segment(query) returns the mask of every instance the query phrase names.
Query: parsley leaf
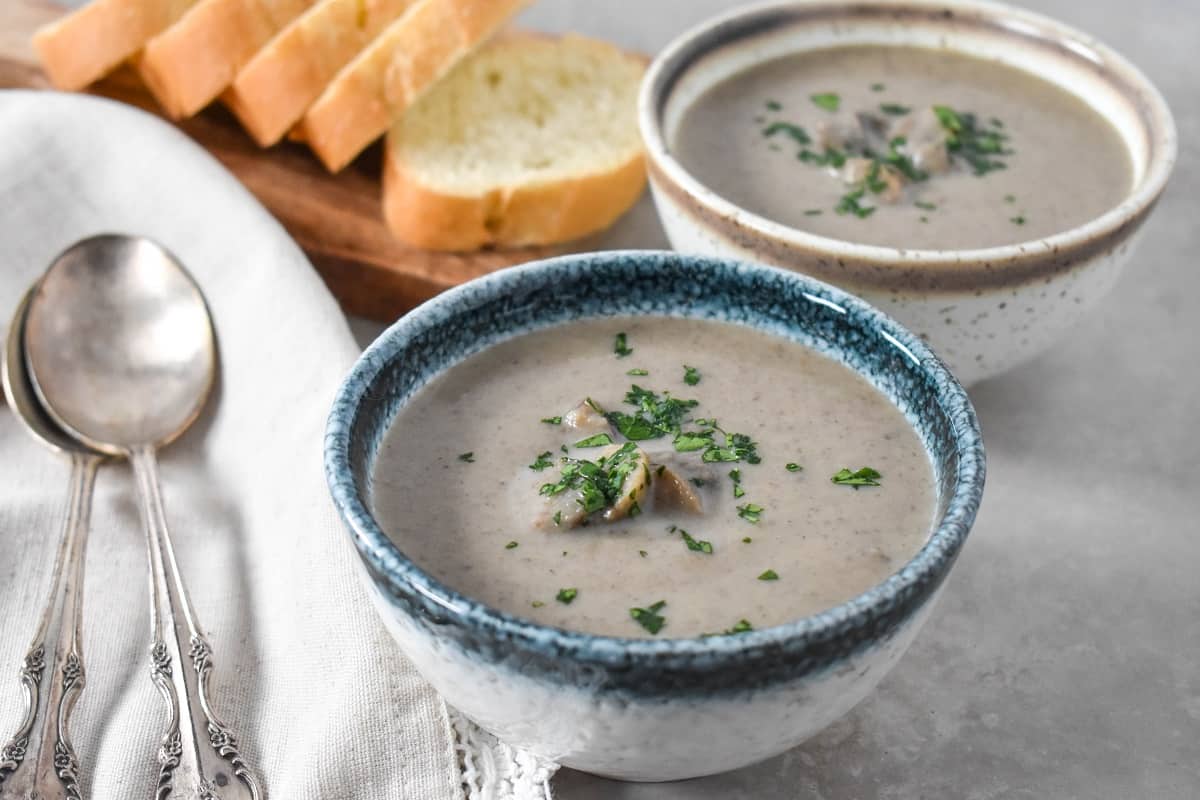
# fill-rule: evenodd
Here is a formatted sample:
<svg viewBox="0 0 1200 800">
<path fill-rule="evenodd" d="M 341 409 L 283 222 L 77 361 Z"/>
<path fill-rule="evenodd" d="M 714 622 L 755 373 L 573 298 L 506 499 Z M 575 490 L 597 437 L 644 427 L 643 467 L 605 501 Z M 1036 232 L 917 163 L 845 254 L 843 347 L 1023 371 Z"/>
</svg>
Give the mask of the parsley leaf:
<svg viewBox="0 0 1200 800">
<path fill-rule="evenodd" d="M 852 473 L 847 467 L 840 470 L 831 477 L 832 482 L 839 485 L 848 485 L 857 488 L 861 486 L 880 486 L 878 479 L 882 477 L 881 473 L 870 467 L 863 467 Z"/>
<path fill-rule="evenodd" d="M 614 352 L 618 358 L 622 358 L 632 354 L 633 349 L 627 346 L 627 338 L 625 332 L 620 332 L 616 334 L 614 342 Z"/>
<path fill-rule="evenodd" d="M 778 134 L 783 133 L 801 146 L 807 145 L 811 143 L 811 138 L 805 129 L 799 126 L 786 122 L 775 122 L 763 129 L 762 134 L 765 138 L 771 138 Z"/>
<path fill-rule="evenodd" d="M 756 578 L 761 581 L 775 581 L 779 579 L 778 574 L 772 569 L 767 569 Z"/>
<path fill-rule="evenodd" d="M 517 548 L 519 544 L 516 540 L 510 541 L 505 545 L 505 549 L 509 549 L 509 550 Z"/>
<path fill-rule="evenodd" d="M 562 415 L 557 416 L 542 418 L 540 422 L 552 425 L 562 425 Z"/>
<path fill-rule="evenodd" d="M 609 445 L 613 443 L 611 436 L 606 433 L 600 433 L 575 442 L 574 447 L 579 448 L 591 448 Z"/>
<path fill-rule="evenodd" d="M 789 462 L 784 468 L 789 472 L 797 472 L 802 470 L 804 468 L 802 466 L 794 462 Z"/>
<path fill-rule="evenodd" d="M 697 368 L 688 365 L 684 365 L 684 383 L 690 386 L 695 386 L 700 382 L 701 376 Z"/>
<path fill-rule="evenodd" d="M 747 619 L 740 619 L 733 627 L 724 632 L 727 634 L 735 634 L 753 631 L 753 626 Z"/>
<path fill-rule="evenodd" d="M 778 111 L 782 110 L 782 104 L 775 100 L 768 100 L 765 105 L 768 110 L 773 111 Z"/>
<path fill-rule="evenodd" d="M 741 473 L 740 469 L 733 469 L 728 474 L 733 483 L 733 495 L 735 499 L 740 498 L 745 495 L 745 491 L 741 484 Z"/>
<path fill-rule="evenodd" d="M 567 605 L 571 604 L 578 594 L 578 590 L 575 588 L 564 588 L 559 590 L 556 596 L 557 601 Z"/>
<path fill-rule="evenodd" d="M 457 456 L 458 460 L 467 463 L 473 463 L 475 459 L 474 458 L 474 452 L 465 452 Z"/>
<path fill-rule="evenodd" d="M 885 84 L 881 83 L 873 83 L 870 87 L 871 91 L 876 92 L 883 92 L 886 88 Z"/>
<path fill-rule="evenodd" d="M 810 100 L 818 107 L 831 112 L 835 112 L 839 109 L 840 103 L 840 99 L 839 95 L 835 93 L 828 92 L 810 95 Z"/>
<path fill-rule="evenodd" d="M 665 624 L 665 618 L 658 613 L 665 607 L 666 602 L 661 600 L 645 608 L 635 607 L 630 609 L 631 618 L 653 635 L 657 634 Z"/>
<path fill-rule="evenodd" d="M 704 540 L 696 540 L 685 530 L 678 528 L 678 531 L 681 535 L 684 542 L 689 550 L 711 555 L 714 551 L 711 542 Z M 675 528 L 675 526 L 670 527 Z"/>
<path fill-rule="evenodd" d="M 541 471 L 550 467 L 553 465 L 552 456 L 553 455 L 551 451 L 545 451 L 537 456 L 535 461 L 529 465 L 529 468 L 535 471 Z"/>
<path fill-rule="evenodd" d="M 533 608 L 540 608 L 544 606 L 544 602 L 539 600 L 535 600 L 530 603 Z"/>
<path fill-rule="evenodd" d="M 893 103 L 882 103 L 879 107 L 882 112 L 889 115 L 897 116 L 901 116 L 909 114 L 913 110 L 909 107 Z"/>
<path fill-rule="evenodd" d="M 647 370 L 639 368 L 635 368 L 627 371 L 625 375 L 632 376 L 646 376 L 650 374 Z"/>
<path fill-rule="evenodd" d="M 762 512 L 765 510 L 762 506 L 752 503 L 737 506 L 739 517 L 753 524 L 757 524 L 761 517 Z"/>
</svg>

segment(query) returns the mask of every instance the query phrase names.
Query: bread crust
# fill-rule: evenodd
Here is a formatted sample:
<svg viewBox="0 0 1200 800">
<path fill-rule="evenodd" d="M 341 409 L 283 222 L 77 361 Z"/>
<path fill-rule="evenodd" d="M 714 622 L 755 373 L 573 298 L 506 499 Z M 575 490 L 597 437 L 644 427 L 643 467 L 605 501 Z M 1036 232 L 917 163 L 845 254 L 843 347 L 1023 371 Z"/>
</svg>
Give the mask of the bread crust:
<svg viewBox="0 0 1200 800">
<path fill-rule="evenodd" d="M 336 77 L 306 112 L 298 131 L 330 172 L 337 172 L 386 131 L 389 125 L 454 65 L 532 0 L 420 0 L 386 29 Z"/>
<path fill-rule="evenodd" d="M 34 34 L 33 43 L 45 72 L 57 89 L 72 91 L 81 90 L 114 69 L 141 49 L 147 41 L 169 27 L 193 5 L 196 0 L 95 0 L 70 14 L 47 25 Z"/>
<path fill-rule="evenodd" d="M 499 188 L 480 196 L 449 195 L 429 188 L 414 177 L 391 147 L 385 148 L 382 201 L 385 223 L 396 237 L 417 248 L 448 251 L 468 251 L 490 246 L 507 247 L 552 244 L 574 240 L 609 227 L 638 200 L 647 182 L 644 156 L 640 149 L 615 169 L 536 184 Z"/>
<path fill-rule="evenodd" d="M 191 116 L 213 101 L 234 79 L 238 72 L 281 27 L 304 11 L 314 0 L 272 0 L 263 4 L 255 0 L 201 0 L 174 25 L 148 42 L 138 62 L 138 70 L 144 81 L 168 115 L 175 119 Z"/>
<path fill-rule="evenodd" d="M 380 31 L 406 11 L 417 0 L 322 0 L 294 20 L 261 49 L 240 71 L 222 98 L 257 143 L 264 147 L 277 143 L 295 125 L 341 69 L 363 50 Z"/>
</svg>

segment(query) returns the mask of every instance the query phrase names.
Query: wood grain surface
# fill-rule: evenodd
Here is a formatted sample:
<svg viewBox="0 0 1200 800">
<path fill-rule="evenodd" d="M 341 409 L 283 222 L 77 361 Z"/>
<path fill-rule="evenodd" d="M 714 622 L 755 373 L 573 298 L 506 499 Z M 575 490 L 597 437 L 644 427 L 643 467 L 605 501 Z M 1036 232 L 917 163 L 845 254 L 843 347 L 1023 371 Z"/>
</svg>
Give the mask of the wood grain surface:
<svg viewBox="0 0 1200 800">
<path fill-rule="evenodd" d="M 241 129 L 233 115 L 217 104 L 196 116 L 177 125 L 212 154 L 239 179 L 282 224 L 306 252 L 346 312 L 386 322 L 443 290 L 503 267 L 573 249 L 584 249 L 588 240 L 567 247 L 493 250 L 464 254 L 439 253 L 410 248 L 393 238 L 385 227 L 380 212 L 380 170 L 381 146 L 377 143 L 338 175 L 329 175 L 304 146 L 288 142 L 262 150 Z M 52 88 L 40 69 L 29 40 L 36 29 L 65 13 L 61 8 L 35 0 L 0 0 L 0 88 Z M 92 87 L 89 92 L 125 102 L 162 116 L 155 102 L 130 68 L 123 68 Z"/>
</svg>

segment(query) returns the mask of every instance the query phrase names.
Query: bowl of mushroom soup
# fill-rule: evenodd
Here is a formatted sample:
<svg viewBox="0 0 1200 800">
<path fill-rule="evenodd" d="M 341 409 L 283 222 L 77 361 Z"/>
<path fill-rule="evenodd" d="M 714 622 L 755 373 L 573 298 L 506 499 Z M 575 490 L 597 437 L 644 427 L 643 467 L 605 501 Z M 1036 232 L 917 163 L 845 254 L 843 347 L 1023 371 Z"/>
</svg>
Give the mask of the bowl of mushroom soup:
<svg viewBox="0 0 1200 800">
<path fill-rule="evenodd" d="M 962 387 L 920 339 L 858 298 L 795 272 L 721 259 L 647 250 L 558 257 L 497 273 L 447 292 L 406 315 L 368 348 L 338 391 L 326 432 L 327 479 L 379 612 L 403 651 L 449 703 L 504 740 L 578 769 L 630 780 L 681 779 L 733 769 L 783 752 L 847 712 L 894 666 L 925 622 L 974 520 L 985 480 L 983 448 L 973 409 Z"/>
<path fill-rule="evenodd" d="M 838 285 L 880 307 L 927 340 L 967 386 L 1018 364 L 1047 348 L 1106 294 L 1129 259 L 1136 235 L 1165 187 L 1176 157 L 1176 131 L 1166 102 L 1146 77 L 1120 55 L 1085 34 L 1032 12 L 982 0 L 874 0 L 858 3 L 790 1 L 743 7 L 682 34 L 656 58 L 643 83 L 638 110 L 655 202 L 670 241 L 680 251 L 747 259 L 789 268 Z"/>
</svg>

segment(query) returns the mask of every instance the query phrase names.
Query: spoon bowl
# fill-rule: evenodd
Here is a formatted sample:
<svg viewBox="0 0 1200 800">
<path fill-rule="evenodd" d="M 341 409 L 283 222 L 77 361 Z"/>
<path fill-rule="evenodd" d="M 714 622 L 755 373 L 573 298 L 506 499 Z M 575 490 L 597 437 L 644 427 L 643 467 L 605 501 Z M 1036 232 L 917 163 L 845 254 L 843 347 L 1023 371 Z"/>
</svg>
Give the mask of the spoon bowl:
<svg viewBox="0 0 1200 800">
<path fill-rule="evenodd" d="M 24 345 L 33 387 L 50 416 L 72 435 L 99 451 L 122 455 L 139 446 L 162 446 L 177 437 L 195 420 L 205 403 L 215 375 L 216 351 L 210 316 L 200 289 L 182 265 L 160 245 L 141 237 L 107 234 L 84 239 L 60 254 L 34 291 L 27 313 Z"/>
</svg>

